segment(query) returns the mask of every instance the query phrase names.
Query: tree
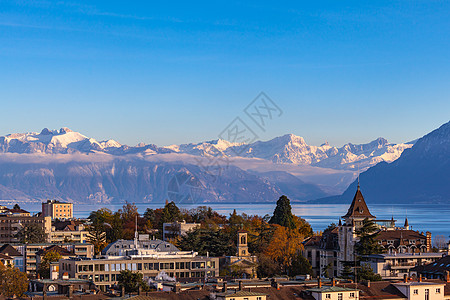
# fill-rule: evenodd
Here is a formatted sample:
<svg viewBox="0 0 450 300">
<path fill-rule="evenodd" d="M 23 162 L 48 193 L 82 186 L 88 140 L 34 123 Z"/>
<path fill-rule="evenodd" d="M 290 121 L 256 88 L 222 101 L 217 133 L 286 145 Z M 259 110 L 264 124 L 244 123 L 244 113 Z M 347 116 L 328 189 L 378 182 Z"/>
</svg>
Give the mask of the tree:
<svg viewBox="0 0 450 300">
<path fill-rule="evenodd" d="M 19 205 L 17 204 L 16 203 L 13 207 L 13 209 L 17 210 L 21 209 Z"/>
<path fill-rule="evenodd" d="M 107 244 L 106 241 L 106 236 L 105 227 L 104 223 L 101 223 L 101 221 L 97 219 L 89 225 L 88 224 L 87 230 L 88 228 L 88 233 L 87 238 L 88 242 L 94 245 L 94 251 L 95 255 L 99 254 Z"/>
<path fill-rule="evenodd" d="M 16 296 L 21 298 L 28 289 L 28 279 L 26 274 L 13 267 L 6 267 L 0 262 L 0 294 L 9 298 Z"/>
<path fill-rule="evenodd" d="M 47 251 L 43 256 L 39 265 L 38 270 L 39 275 L 40 273 L 41 278 L 50 278 L 50 263 L 53 262 L 58 262 L 62 257 L 59 252 L 55 251 Z"/>
<path fill-rule="evenodd" d="M 163 225 L 163 223 L 169 223 L 177 221 L 181 221 L 182 217 L 181 218 L 181 213 L 179 209 L 173 201 L 165 204 L 165 206 L 162 211 L 162 215 L 160 220 L 160 224 L 159 228 L 162 229 Z"/>
<path fill-rule="evenodd" d="M 293 259 L 290 266 L 289 267 L 289 276 L 301 275 L 305 275 L 308 274 L 312 275 L 312 267 L 309 261 L 299 252 Z"/>
<path fill-rule="evenodd" d="M 280 264 L 282 273 L 288 272 L 292 262 L 294 258 L 303 248 L 302 242 L 303 238 L 296 230 L 291 230 L 287 228 L 282 226 L 278 226 L 275 231 L 271 240 L 264 254 Z"/>
<path fill-rule="evenodd" d="M 341 276 L 342 278 L 347 279 L 352 279 L 354 278 L 354 274 L 351 267 L 348 263 L 345 263 L 344 266 Z"/>
<path fill-rule="evenodd" d="M 382 248 L 375 239 L 376 234 L 373 233 L 378 229 L 374 221 L 367 218 L 363 220 L 363 226 L 358 230 L 356 232 L 360 239 L 358 243 L 355 245 L 356 251 L 359 255 L 367 255 L 378 254 L 382 252 Z"/>
<path fill-rule="evenodd" d="M 236 247 L 229 235 L 224 231 L 217 228 L 196 228 L 191 230 L 181 237 L 178 243 L 176 244 L 181 250 L 186 251 L 194 250 L 201 255 L 205 255 L 209 252 L 209 255 L 214 257 L 235 255 L 236 251 Z"/>
<path fill-rule="evenodd" d="M 138 272 L 133 272 L 129 270 L 125 270 L 121 271 L 119 276 L 118 285 L 125 288 L 125 292 L 128 293 L 138 292 L 140 286 L 144 291 L 149 289 L 147 284 L 143 279 L 143 274 Z"/>
<path fill-rule="evenodd" d="M 277 224 L 286 227 L 290 229 L 294 229 L 295 225 L 294 218 L 291 212 L 291 208 L 290 201 L 285 195 L 281 196 L 277 202 L 277 204 L 272 217 L 269 221 L 269 223 L 273 224 Z"/>
<path fill-rule="evenodd" d="M 42 225 L 41 225 L 34 223 L 29 223 L 31 224 L 24 225 L 24 227 L 17 233 L 15 237 L 22 243 L 26 244 L 29 243 L 45 243 L 47 239 L 47 235 L 44 230 Z"/>
<path fill-rule="evenodd" d="M 322 271 L 321 277 L 322 276 L 326 278 L 330 278 L 331 276 L 330 272 L 332 267 L 332 263 L 330 261 L 330 263 L 325 266 L 325 267 Z"/>
<path fill-rule="evenodd" d="M 281 274 L 281 269 L 280 264 L 261 252 L 257 256 L 258 258 L 257 275 L 259 278 L 270 277 Z"/>
<path fill-rule="evenodd" d="M 436 235 L 434 238 L 433 245 L 438 249 L 446 249 L 448 244 L 447 240 L 444 235 Z"/>
<path fill-rule="evenodd" d="M 381 281 L 382 279 L 380 275 L 379 274 L 375 274 L 372 268 L 368 265 L 367 264 L 363 264 L 359 269 L 357 272 L 358 283 L 359 282 L 362 280 L 369 281 Z"/>
</svg>

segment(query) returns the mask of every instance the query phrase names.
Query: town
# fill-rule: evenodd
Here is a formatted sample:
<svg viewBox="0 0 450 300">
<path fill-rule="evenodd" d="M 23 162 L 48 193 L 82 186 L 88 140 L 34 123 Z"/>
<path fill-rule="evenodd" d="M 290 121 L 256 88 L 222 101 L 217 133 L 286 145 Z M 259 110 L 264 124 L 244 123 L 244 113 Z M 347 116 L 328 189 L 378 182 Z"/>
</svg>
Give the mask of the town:
<svg viewBox="0 0 450 300">
<path fill-rule="evenodd" d="M 140 216 L 135 205 L 127 203 L 116 213 L 105 208 L 94 211 L 85 219 L 74 218 L 74 203 L 49 200 L 42 203 L 42 211 L 34 215 L 17 205 L 11 208 L 0 206 L 0 266 L 1 294 L 6 297 L 30 297 L 34 299 L 102 299 L 118 298 L 155 299 L 316 299 L 350 300 L 355 299 L 448 299 L 450 295 L 450 246 L 445 241 L 433 240 L 430 232 L 418 232 L 410 229 L 408 217 L 401 221 L 399 226 L 394 218 L 383 220 L 372 215 L 359 183 L 353 199 L 349 199 L 348 211 L 322 232 L 314 232 L 306 220 L 292 214 L 289 199 L 285 196 L 280 197 L 272 215 L 264 217 L 233 213 L 224 217 L 207 206 L 189 210 L 179 209 L 174 202 L 167 202 L 162 209 L 148 209 Z"/>
</svg>

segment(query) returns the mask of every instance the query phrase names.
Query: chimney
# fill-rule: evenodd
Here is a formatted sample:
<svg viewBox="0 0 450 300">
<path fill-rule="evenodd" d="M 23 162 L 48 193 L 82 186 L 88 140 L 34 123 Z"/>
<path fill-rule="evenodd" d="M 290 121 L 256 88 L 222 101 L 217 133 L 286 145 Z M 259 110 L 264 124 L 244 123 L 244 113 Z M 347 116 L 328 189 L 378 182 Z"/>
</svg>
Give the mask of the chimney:
<svg viewBox="0 0 450 300">
<path fill-rule="evenodd" d="M 408 275 L 406 274 L 404 274 L 404 283 L 407 283 L 408 281 Z"/>
<path fill-rule="evenodd" d="M 419 274 L 419 282 L 422 282 L 423 281 L 422 274 Z"/>
<path fill-rule="evenodd" d="M 242 291 L 243 289 L 243 282 L 241 281 L 239 281 L 239 290 Z"/>
<path fill-rule="evenodd" d="M 431 252 L 432 240 L 431 232 L 428 232 L 427 230 L 426 235 L 426 242 L 427 252 Z"/>
<path fill-rule="evenodd" d="M 222 292 L 227 292 L 227 282 L 224 282 L 223 285 Z"/>
<path fill-rule="evenodd" d="M 336 286 L 336 281 L 334 277 L 332 277 L 331 282 L 331 286 L 334 286 L 332 287 Z"/>
<path fill-rule="evenodd" d="M 68 287 L 68 291 L 67 296 L 70 300 L 71 299 L 73 298 L 73 285 L 69 285 Z"/>
<path fill-rule="evenodd" d="M 449 271 L 445 271 L 445 280 L 446 282 L 450 282 L 450 272 Z"/>
<path fill-rule="evenodd" d="M 369 287 L 370 289 L 371 284 L 370 280 L 367 280 L 366 284 L 368 288 Z"/>
<path fill-rule="evenodd" d="M 121 297 L 125 297 L 125 288 L 123 285 L 121 288 Z"/>
<path fill-rule="evenodd" d="M 322 286 L 322 284 L 320 276 L 318 278 L 318 288 L 321 288 Z"/>
</svg>

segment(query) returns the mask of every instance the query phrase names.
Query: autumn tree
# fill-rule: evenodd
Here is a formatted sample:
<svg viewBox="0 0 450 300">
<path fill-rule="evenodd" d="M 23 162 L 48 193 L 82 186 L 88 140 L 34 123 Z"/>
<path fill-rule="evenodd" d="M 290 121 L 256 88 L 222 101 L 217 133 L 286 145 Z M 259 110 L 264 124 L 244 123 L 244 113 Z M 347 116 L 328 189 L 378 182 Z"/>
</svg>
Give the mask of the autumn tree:
<svg viewBox="0 0 450 300">
<path fill-rule="evenodd" d="M 24 226 L 16 235 L 15 237 L 19 240 L 19 242 L 26 244 L 31 243 L 45 243 L 47 239 L 47 235 L 44 230 L 42 225 L 40 225 L 35 223 L 25 224 Z"/>
<path fill-rule="evenodd" d="M 20 272 L 19 269 L 12 267 L 6 267 L 0 262 L 0 294 L 6 297 L 11 298 L 15 296 L 22 297 L 28 289 L 28 280 L 27 276 L 24 272 Z"/>
<path fill-rule="evenodd" d="M 277 224 L 286 227 L 290 229 L 294 229 L 295 225 L 294 216 L 292 215 L 290 201 L 285 195 L 281 196 L 277 202 L 277 204 L 272 217 L 269 221 L 269 223 L 273 224 Z"/>
<path fill-rule="evenodd" d="M 288 272 L 288 268 L 291 266 L 293 259 L 303 248 L 302 242 L 303 238 L 296 230 L 291 230 L 288 228 L 282 226 L 278 226 L 275 231 L 273 236 L 264 254 L 280 264 L 282 272 Z"/>
<path fill-rule="evenodd" d="M 50 263 L 53 262 L 58 262 L 62 257 L 59 252 L 55 251 L 48 251 L 43 255 L 40 263 L 38 269 L 38 274 L 40 274 L 41 278 L 50 278 Z"/>
</svg>

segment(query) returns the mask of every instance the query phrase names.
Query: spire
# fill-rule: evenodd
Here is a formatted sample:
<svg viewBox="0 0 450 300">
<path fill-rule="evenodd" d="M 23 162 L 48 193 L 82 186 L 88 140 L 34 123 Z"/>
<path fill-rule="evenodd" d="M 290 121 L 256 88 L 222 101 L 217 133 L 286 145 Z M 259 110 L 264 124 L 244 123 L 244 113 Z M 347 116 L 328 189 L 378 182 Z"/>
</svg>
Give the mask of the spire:
<svg viewBox="0 0 450 300">
<path fill-rule="evenodd" d="M 376 218 L 370 212 L 365 201 L 361 191 L 358 183 L 358 187 L 352 202 L 349 208 L 347 214 L 342 218 L 346 219 L 351 217 L 352 218 L 356 217 L 357 218 L 361 218 L 363 219 L 367 217 L 370 218 Z"/>
</svg>

